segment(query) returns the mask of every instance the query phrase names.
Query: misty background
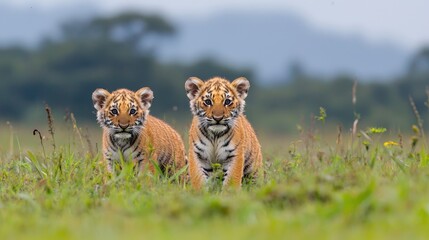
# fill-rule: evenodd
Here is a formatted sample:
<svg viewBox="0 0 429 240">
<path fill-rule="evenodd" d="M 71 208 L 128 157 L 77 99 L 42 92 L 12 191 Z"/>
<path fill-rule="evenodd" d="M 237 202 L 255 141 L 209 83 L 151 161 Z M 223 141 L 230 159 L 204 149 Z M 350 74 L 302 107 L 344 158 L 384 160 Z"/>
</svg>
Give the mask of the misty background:
<svg viewBox="0 0 429 240">
<path fill-rule="evenodd" d="M 320 1 L 316 3 L 308 1 L 235 1 L 231 3 L 222 0 L 215 3 L 187 1 L 174 2 L 160 1 L 153 3 L 142 1 L 86 1 L 20 0 L 0 3 L 0 120 L 16 122 L 44 121 L 44 103 L 49 104 L 58 116 L 73 112 L 78 120 L 95 124 L 95 116 L 90 93 L 100 86 L 110 91 L 124 87 L 134 90 L 147 85 L 154 90 L 155 98 L 151 111 L 157 117 L 186 124 L 191 118 L 183 83 L 190 75 L 205 79 L 215 76 L 225 77 L 230 80 L 240 76 L 248 77 L 252 85 L 247 101 L 246 114 L 260 131 L 279 133 L 295 131 L 297 125 L 310 125 L 322 106 L 328 114 L 327 125 L 349 128 L 356 117 L 363 126 L 381 126 L 396 130 L 408 130 L 416 121 L 410 102 L 411 97 L 424 121 L 428 119 L 427 111 L 429 76 L 429 16 L 422 10 L 429 9 L 429 3 L 417 0 L 398 3 L 387 1 Z M 357 81 L 357 103 L 352 104 L 352 86 Z"/>
</svg>

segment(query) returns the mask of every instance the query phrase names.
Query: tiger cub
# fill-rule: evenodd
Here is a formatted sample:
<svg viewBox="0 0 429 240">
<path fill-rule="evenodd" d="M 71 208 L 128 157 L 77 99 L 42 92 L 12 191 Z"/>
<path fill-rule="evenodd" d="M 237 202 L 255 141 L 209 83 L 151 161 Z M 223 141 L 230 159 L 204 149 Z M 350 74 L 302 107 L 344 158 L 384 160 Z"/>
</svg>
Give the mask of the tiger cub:
<svg viewBox="0 0 429 240">
<path fill-rule="evenodd" d="M 192 186 L 197 189 L 201 188 L 213 172 L 213 164 L 220 164 L 223 171 L 223 186 L 241 187 L 243 177 L 255 177 L 256 173 L 260 171 L 262 167 L 262 157 L 261 148 L 255 133 L 250 124 L 243 113 L 245 104 L 244 98 L 246 98 L 250 84 L 248 80 L 242 77 L 237 79 L 232 82 L 222 78 L 216 77 L 206 81 L 205 82 L 195 77 L 191 77 L 186 81 L 185 86 L 188 98 L 190 99 L 190 107 L 194 116 L 191 125 L 189 135 L 189 174 Z"/>
<path fill-rule="evenodd" d="M 140 170 L 146 167 L 152 172 L 156 171 L 151 161 L 156 162 L 163 172 L 167 169 L 172 171 L 184 167 L 186 159 L 184 145 L 179 134 L 164 122 L 150 115 L 149 111 L 153 98 L 153 93 L 150 88 L 145 87 L 135 92 L 125 89 L 120 89 L 110 93 L 106 90 L 102 89 L 97 89 L 92 93 L 92 98 L 94 106 L 97 111 L 97 119 L 103 130 L 102 144 L 103 148 L 103 156 L 109 171 L 113 171 L 113 163 L 121 161 L 121 157 L 124 161 L 132 160 L 136 169 Z"/>
</svg>

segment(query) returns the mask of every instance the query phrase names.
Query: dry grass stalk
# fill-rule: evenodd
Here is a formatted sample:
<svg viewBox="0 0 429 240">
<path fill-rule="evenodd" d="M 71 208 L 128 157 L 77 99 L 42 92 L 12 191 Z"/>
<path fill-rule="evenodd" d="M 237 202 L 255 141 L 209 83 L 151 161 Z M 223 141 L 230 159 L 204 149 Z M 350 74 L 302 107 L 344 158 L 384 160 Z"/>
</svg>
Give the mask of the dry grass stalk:
<svg viewBox="0 0 429 240">
<path fill-rule="evenodd" d="M 44 157 L 46 160 L 46 153 L 43 141 L 43 137 L 41 133 L 38 129 L 34 129 L 33 132 L 34 137 L 37 133 L 38 134 L 40 141 L 41 146 L 42 146 Z"/>
<path fill-rule="evenodd" d="M 94 155 L 94 150 L 92 144 L 92 142 L 89 136 L 90 134 L 89 135 L 89 130 L 90 129 L 86 128 L 86 134 L 83 135 L 83 137 L 84 137 L 86 141 L 88 146 L 88 150 L 91 158 L 92 158 L 96 155 Z"/>
<path fill-rule="evenodd" d="M 9 126 L 10 132 L 10 140 L 9 138 L 10 142 L 9 149 L 10 156 L 12 156 L 14 152 L 14 130 L 12 124 L 8 121 L 5 123 Z"/>
<path fill-rule="evenodd" d="M 343 152 L 344 149 L 343 144 L 342 133 L 343 129 L 342 125 L 337 125 L 337 132 L 336 143 L 335 152 L 337 155 Z"/>
<path fill-rule="evenodd" d="M 412 97 L 410 95 L 409 99 L 414 115 L 416 116 L 417 122 L 419 129 L 420 134 L 418 135 L 423 138 L 423 142 L 426 149 L 426 139 L 423 126 L 423 121 L 419 113 L 414 101 Z"/>
<path fill-rule="evenodd" d="M 352 134 L 353 138 L 356 136 L 358 123 L 360 121 L 357 119 L 355 119 L 353 123 L 352 130 Z"/>
<path fill-rule="evenodd" d="M 84 147 L 84 144 L 82 135 L 80 130 L 77 125 L 77 122 L 75 118 L 73 113 L 70 113 L 70 118 L 72 122 L 73 128 L 76 133 L 78 136 L 81 143 L 82 147 Z"/>
<path fill-rule="evenodd" d="M 51 109 L 48 104 L 45 104 L 45 110 L 47 114 L 48 126 L 48 130 L 52 138 L 52 143 L 55 153 L 56 147 L 55 140 L 55 136 L 54 121 Z"/>
<path fill-rule="evenodd" d="M 353 123 L 351 131 L 352 131 L 351 142 L 352 146 L 352 150 L 353 149 L 355 137 L 356 137 L 357 129 L 358 128 L 359 116 L 356 112 L 356 106 L 357 98 L 356 94 L 357 90 L 357 82 L 355 79 L 352 89 L 352 102 L 354 111 L 355 119 Z"/>
</svg>

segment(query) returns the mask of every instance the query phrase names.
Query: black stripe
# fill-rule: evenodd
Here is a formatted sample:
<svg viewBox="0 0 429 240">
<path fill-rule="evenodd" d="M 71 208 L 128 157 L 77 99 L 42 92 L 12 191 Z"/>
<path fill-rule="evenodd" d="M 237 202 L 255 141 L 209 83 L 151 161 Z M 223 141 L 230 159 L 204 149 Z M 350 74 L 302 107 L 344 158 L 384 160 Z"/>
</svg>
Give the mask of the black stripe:
<svg viewBox="0 0 429 240">
<path fill-rule="evenodd" d="M 136 159 L 140 157 L 142 155 L 142 151 L 138 151 L 135 157 Z"/>
<path fill-rule="evenodd" d="M 130 145 L 134 145 L 135 144 L 138 137 L 138 136 L 131 133 L 132 139 L 131 137 Z"/>
<path fill-rule="evenodd" d="M 158 157 L 158 163 L 160 168 L 162 172 L 162 173 L 166 173 L 166 170 L 169 165 L 169 164 L 171 160 L 171 153 L 167 153 L 167 152 Z M 169 170 L 168 172 L 172 171 L 174 169 L 167 169 Z"/>
<path fill-rule="evenodd" d="M 210 134 L 205 130 L 207 129 L 201 128 L 200 127 L 200 131 L 203 136 L 210 142 L 211 142 Z M 202 142 L 201 138 L 200 141 L 201 142 Z M 207 144 L 202 144 L 205 145 Z"/>
<path fill-rule="evenodd" d="M 243 169 L 243 176 L 249 177 L 248 176 L 252 173 L 250 172 L 251 164 L 245 164 L 244 168 Z"/>
<path fill-rule="evenodd" d="M 196 115 L 200 116 L 200 115 L 204 113 L 204 110 L 198 110 L 196 113 Z"/>
<path fill-rule="evenodd" d="M 234 147 L 236 148 L 224 150 L 229 153 L 230 153 L 234 152 L 237 148 L 237 146 Z"/>
<path fill-rule="evenodd" d="M 235 155 L 230 155 L 226 158 L 225 158 L 223 162 L 225 162 L 237 156 Z"/>
<path fill-rule="evenodd" d="M 252 165 L 252 151 L 250 151 L 246 154 L 245 159 L 243 171 L 243 174 L 246 175 L 250 174 L 250 169 Z"/>
<path fill-rule="evenodd" d="M 135 159 L 137 160 L 135 166 L 134 164 L 133 169 L 135 172 L 140 171 L 141 167 L 141 162 L 142 164 L 143 159 L 139 160 Z"/>
<path fill-rule="evenodd" d="M 221 131 L 223 132 L 218 132 L 213 134 L 215 138 L 219 138 L 223 137 L 226 133 L 228 131 Z"/>
<path fill-rule="evenodd" d="M 201 153 L 197 152 L 195 152 L 200 161 L 202 161 L 207 162 L 208 160 L 208 159 L 202 156 Z"/>
<path fill-rule="evenodd" d="M 130 144 L 127 144 L 121 148 L 121 150 L 124 154 L 125 152 L 125 151 L 132 147 Z"/>
<path fill-rule="evenodd" d="M 108 148 L 113 152 L 114 152 L 118 151 L 118 147 L 113 144 L 112 142 L 108 142 Z"/>
<path fill-rule="evenodd" d="M 221 146 L 223 147 L 227 147 L 230 143 L 232 139 L 232 132 L 227 138 L 226 142 Z"/>
<path fill-rule="evenodd" d="M 250 161 L 252 157 L 252 151 L 248 151 L 245 157 L 245 163 L 250 162 Z"/>
<path fill-rule="evenodd" d="M 222 183 L 223 183 L 228 175 L 228 173 L 227 169 L 223 169 L 223 175 L 221 181 L 222 179 Z"/>
<path fill-rule="evenodd" d="M 136 144 L 132 146 L 135 146 L 132 152 L 136 152 L 138 149 L 139 148 L 139 144 Z"/>
<path fill-rule="evenodd" d="M 209 168 L 201 168 L 201 169 L 203 173 L 206 177 L 209 177 L 209 173 L 212 173 L 213 171 L 213 169 Z"/>
<path fill-rule="evenodd" d="M 114 134 L 110 134 L 109 132 L 109 138 L 112 143 L 115 143 L 116 141 L 114 137 Z"/>
<path fill-rule="evenodd" d="M 229 125 L 226 125 L 226 127 L 227 127 L 225 131 L 221 133 L 225 133 L 221 135 L 223 136 L 228 133 L 232 133 L 231 129 Z"/>
<path fill-rule="evenodd" d="M 207 145 L 204 141 L 200 140 L 199 143 L 200 143 L 204 146 L 208 146 Z"/>
<path fill-rule="evenodd" d="M 158 161 L 160 165 L 168 165 L 168 164 L 170 161 L 171 157 L 171 153 L 167 152 L 164 152 L 166 153 L 162 154 L 158 157 Z"/>
<path fill-rule="evenodd" d="M 201 127 L 203 128 L 200 128 L 200 131 L 203 135 L 205 137 L 209 140 L 210 135 L 205 127 Z"/>
<path fill-rule="evenodd" d="M 199 147 L 198 146 L 195 142 L 193 143 L 195 148 L 200 152 L 202 153 L 205 151 Z"/>
</svg>

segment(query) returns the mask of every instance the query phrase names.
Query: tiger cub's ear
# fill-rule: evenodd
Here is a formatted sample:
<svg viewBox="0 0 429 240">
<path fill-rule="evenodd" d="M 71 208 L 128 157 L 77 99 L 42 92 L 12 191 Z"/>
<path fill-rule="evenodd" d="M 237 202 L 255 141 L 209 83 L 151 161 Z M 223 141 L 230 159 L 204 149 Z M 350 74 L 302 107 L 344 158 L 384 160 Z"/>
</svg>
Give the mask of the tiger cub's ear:
<svg viewBox="0 0 429 240">
<path fill-rule="evenodd" d="M 204 82 L 200 79 L 196 77 L 190 77 L 185 83 L 185 87 L 187 94 L 188 98 L 191 100 L 193 100 L 196 96 L 199 90 L 204 84 Z"/>
<path fill-rule="evenodd" d="M 137 98 L 140 99 L 143 104 L 146 108 L 150 108 L 152 101 L 154 97 L 153 92 L 150 88 L 146 87 L 139 89 L 136 93 Z"/>
<path fill-rule="evenodd" d="M 236 79 L 232 82 L 232 86 L 235 87 L 238 93 L 240 98 L 244 100 L 247 96 L 248 91 L 250 87 L 250 83 L 249 82 L 246 78 L 242 77 Z"/>
<path fill-rule="evenodd" d="M 94 103 L 94 108 L 99 111 L 104 107 L 105 102 L 107 98 L 110 94 L 107 90 L 99 88 L 94 91 L 92 95 L 93 105 Z"/>
</svg>

